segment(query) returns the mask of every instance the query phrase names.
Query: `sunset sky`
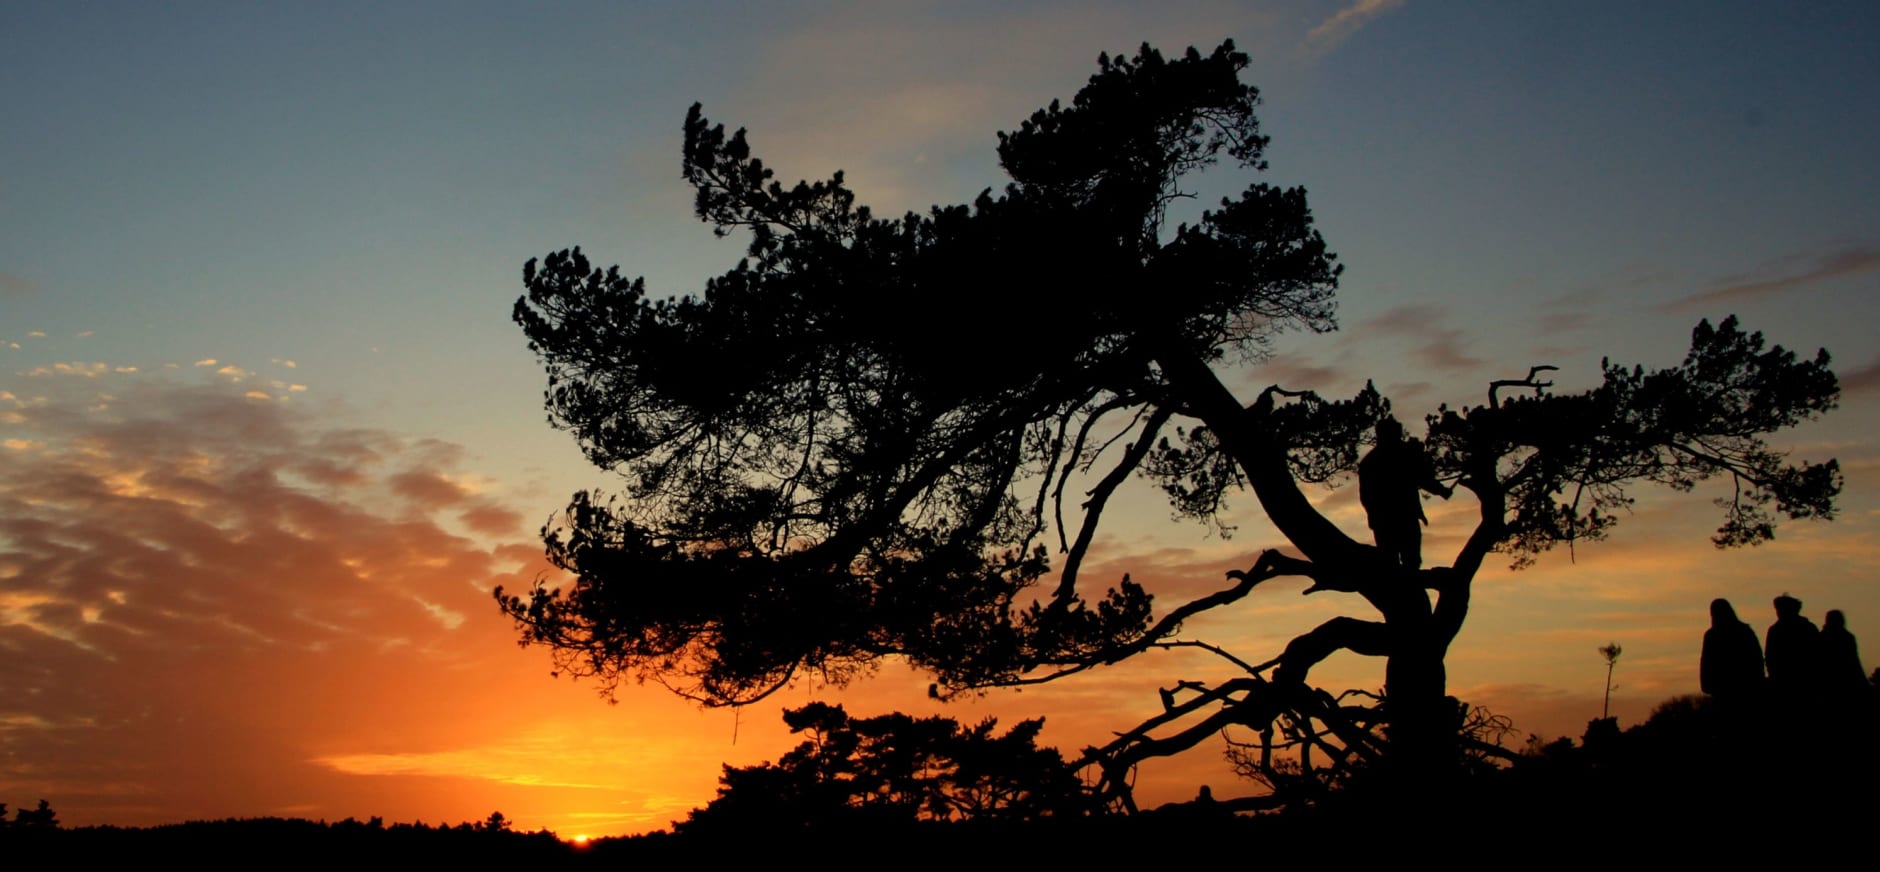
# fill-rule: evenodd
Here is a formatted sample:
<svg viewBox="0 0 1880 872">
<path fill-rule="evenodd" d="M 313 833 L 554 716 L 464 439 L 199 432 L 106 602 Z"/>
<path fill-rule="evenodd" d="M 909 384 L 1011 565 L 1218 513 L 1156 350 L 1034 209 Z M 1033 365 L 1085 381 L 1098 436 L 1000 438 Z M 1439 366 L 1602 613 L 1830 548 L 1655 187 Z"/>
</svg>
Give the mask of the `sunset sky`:
<svg viewBox="0 0 1880 872">
<path fill-rule="evenodd" d="M 720 765 L 771 760 L 792 744 L 778 707 L 835 698 L 857 714 L 940 711 L 964 720 L 1048 716 L 1043 742 L 1074 751 L 1159 710 L 1155 687 L 1220 675 L 1212 663 L 1159 655 L 1041 688 L 937 705 L 925 699 L 926 678 L 894 664 L 843 692 L 807 683 L 744 711 L 701 710 L 655 687 L 624 687 L 610 706 L 588 684 L 552 677 L 546 651 L 519 648 L 489 589 L 526 586 L 544 569 L 536 529 L 579 488 L 616 486 L 544 419 L 541 371 L 509 317 L 525 260 L 573 245 L 668 294 L 697 292 L 744 251 L 694 219 L 680 168 L 680 123 L 695 100 L 712 120 L 749 128 L 754 151 L 787 180 L 837 171 L 879 215 L 963 201 L 1000 184 L 995 132 L 1081 87 L 1099 55 L 1234 42 L 1251 56 L 1274 183 L 1306 186 L 1319 228 L 1345 265 L 1337 334 L 1285 338 L 1272 362 L 1231 375 L 1245 398 L 1270 382 L 1347 397 L 1372 378 L 1405 418 L 1484 398 L 1487 382 L 1553 363 L 1561 390 L 1595 384 L 1601 360 L 1675 365 L 1697 320 L 1731 315 L 1790 349 L 1831 351 L 1844 390 L 1839 410 L 1776 441 L 1802 458 L 1841 460 L 1847 484 L 1835 522 L 1787 524 L 1763 547 L 1720 553 L 1708 544 L 1725 487 L 1684 494 L 1646 490 L 1609 541 L 1551 554 L 1532 570 L 1486 569 L 1448 667 L 1452 693 L 1512 717 L 1523 734 L 1577 735 L 1600 710 L 1604 642 L 1621 644 L 1614 712 L 1634 723 L 1665 697 L 1697 691 L 1697 655 L 1711 597 L 1726 595 L 1760 632 L 1775 594 L 1793 592 L 1813 620 L 1837 607 L 1880 666 L 1880 57 L 1880 5 L 1843 3 L 1092 2 L 622 3 L 11 3 L 0 8 L 0 803 L 50 801 L 68 826 L 265 815 L 459 822 L 499 809 L 523 828 L 598 834 L 654 830 L 711 798 Z M 1127 571 L 1170 602 L 1208 590 L 1278 538 L 1244 498 L 1232 540 L 1180 523 L 1142 487 L 1115 511 L 1082 577 L 1112 583 Z M 1327 616 L 1366 613 L 1360 603 L 1278 582 L 1185 630 L 1261 661 Z M 1207 746 L 1141 773 L 1147 802 L 1247 791 Z M 1431 505 L 1425 555 L 1454 553 L 1476 508 L 1468 497 Z M 1382 664 L 1340 656 L 1314 674 L 1326 687 L 1378 687 Z M 1324 509 L 1354 535 L 1366 533 L 1353 486 L 1323 493 Z"/>
</svg>

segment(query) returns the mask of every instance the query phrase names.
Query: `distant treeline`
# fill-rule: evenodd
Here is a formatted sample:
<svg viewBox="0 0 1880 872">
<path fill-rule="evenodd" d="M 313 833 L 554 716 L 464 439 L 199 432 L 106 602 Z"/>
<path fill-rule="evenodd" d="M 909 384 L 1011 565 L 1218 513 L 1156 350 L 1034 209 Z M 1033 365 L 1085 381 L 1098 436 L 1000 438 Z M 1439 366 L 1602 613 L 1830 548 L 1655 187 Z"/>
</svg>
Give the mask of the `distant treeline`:
<svg viewBox="0 0 1880 872">
<path fill-rule="evenodd" d="M 276 817 L 190 822 L 142 828 L 103 826 L 26 830 L 15 827 L 0 836 L 0 856 L 16 857 L 26 853 L 64 860 L 125 860 L 167 857 L 268 866 L 307 859 L 380 858 L 547 861 L 569 856 L 575 849 L 550 831 L 518 832 L 511 829 L 499 813 L 484 822 L 431 826 L 421 822 L 385 824 L 379 817 L 363 822 L 350 818 L 333 823 Z"/>
<path fill-rule="evenodd" d="M 721 808 L 712 825 L 572 845 L 549 831 L 516 832 L 499 812 L 480 822 L 444 825 L 268 818 L 194 822 L 145 828 L 96 827 L 60 828 L 46 803 L 25 813 L 32 825 L 0 828 L 0 863 L 27 858 L 145 862 L 158 857 L 247 867 L 365 859 L 531 865 L 515 868 L 691 866 L 750 860 L 754 868 L 787 867 L 786 856 L 817 865 L 864 863 L 885 868 L 1009 868 L 1072 864 L 1115 869 L 1119 864 L 1194 865 L 1198 857 L 1228 854 L 1247 860 L 1355 863 L 1386 858 L 1406 844 L 1428 844 L 1473 856 L 1546 857 L 1550 866 L 1569 860 L 1695 860 L 1785 856 L 1816 836 L 1863 833 L 1875 817 L 1871 787 L 1880 780 L 1880 713 L 1869 706 L 1794 721 L 1787 731 L 1774 730 L 1767 710 L 1735 707 L 1704 696 L 1667 699 L 1645 723 L 1621 731 L 1614 718 L 1595 719 L 1580 740 L 1531 738 L 1506 767 L 1487 768 L 1439 787 L 1376 786 L 1362 778 L 1311 803 L 1262 815 L 1236 815 L 1212 800 L 1173 804 L 1141 814 L 959 820 L 893 819 L 864 804 L 851 815 L 779 815 L 774 803 Z"/>
</svg>

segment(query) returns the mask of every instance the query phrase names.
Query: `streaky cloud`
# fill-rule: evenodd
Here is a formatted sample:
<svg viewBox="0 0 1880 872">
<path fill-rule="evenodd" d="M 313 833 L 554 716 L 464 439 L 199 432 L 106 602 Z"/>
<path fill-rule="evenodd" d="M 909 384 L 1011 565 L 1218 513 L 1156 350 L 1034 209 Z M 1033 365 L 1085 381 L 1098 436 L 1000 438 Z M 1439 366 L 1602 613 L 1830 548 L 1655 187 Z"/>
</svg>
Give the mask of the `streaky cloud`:
<svg viewBox="0 0 1880 872">
<path fill-rule="evenodd" d="M 1828 252 L 1817 257 L 1810 267 L 1771 278 L 1748 281 L 1732 281 L 1712 289 L 1684 297 L 1659 306 L 1661 312 L 1686 312 L 1705 309 L 1722 304 L 1732 304 L 1762 299 L 1782 294 L 1815 283 L 1869 272 L 1880 268 L 1880 251 L 1870 246 L 1855 246 Z"/>
<path fill-rule="evenodd" d="M 1447 372 L 1463 372 L 1477 370 L 1486 365 L 1486 361 L 1463 352 L 1468 340 L 1463 330 L 1443 324 L 1448 311 L 1444 307 L 1426 304 L 1411 304 L 1395 307 L 1359 324 L 1354 332 L 1360 336 L 1401 336 L 1420 342 L 1411 354 L 1428 367 Z"/>
<path fill-rule="evenodd" d="M 1336 48 L 1359 30 L 1389 11 L 1403 5 L 1403 0 L 1357 0 L 1351 5 L 1344 8 L 1312 28 L 1307 35 L 1307 43 L 1314 55 L 1322 55 Z"/>
<path fill-rule="evenodd" d="M 99 410 L 89 378 L 36 380 L 34 402 L 7 401 L 10 427 L 0 463 L 0 646 L 15 664 L 0 688 L 0 782 L 58 797 L 79 816 L 131 824 L 251 813 L 239 785 L 261 776 L 293 793 L 322 769 L 306 762 L 307 748 L 367 748 L 389 723 L 412 735 L 448 736 L 479 697 L 526 665 L 520 656 L 495 662 L 508 633 L 488 603 L 488 590 L 500 583 L 521 587 L 547 569 L 539 549 L 459 519 L 462 503 L 441 510 L 398 498 L 394 474 L 408 472 L 440 480 L 461 477 L 448 443 L 335 425 L 311 408 L 256 401 L 247 389 L 203 372 L 197 380 L 150 374 L 119 375 L 110 407 Z M 516 761 L 507 778 L 556 780 L 528 761 Z M 494 519 L 502 511 L 488 496 L 475 503 Z M 356 810 L 327 805 L 322 813 L 335 816 Z"/>
<path fill-rule="evenodd" d="M 1839 381 L 1844 395 L 1873 393 L 1880 390 L 1880 354 L 1877 354 L 1864 365 L 1840 373 Z"/>
<path fill-rule="evenodd" d="M 38 283 L 27 277 L 7 272 L 0 272 L 0 298 L 15 298 L 28 296 L 36 293 L 39 288 Z"/>
</svg>

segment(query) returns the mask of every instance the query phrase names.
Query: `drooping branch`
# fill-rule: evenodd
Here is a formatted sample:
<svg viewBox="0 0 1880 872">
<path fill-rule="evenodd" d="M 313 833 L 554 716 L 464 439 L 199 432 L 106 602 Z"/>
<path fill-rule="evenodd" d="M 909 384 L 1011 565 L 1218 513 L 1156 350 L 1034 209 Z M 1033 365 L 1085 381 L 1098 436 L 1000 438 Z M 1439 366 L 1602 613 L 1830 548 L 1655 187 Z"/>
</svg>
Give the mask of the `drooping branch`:
<svg viewBox="0 0 1880 872">
<path fill-rule="evenodd" d="M 1288 557 L 1273 549 L 1263 551 L 1253 567 L 1246 571 L 1232 570 L 1226 574 L 1237 584 L 1190 601 L 1171 610 L 1133 641 L 1103 651 L 1100 656 L 1066 670 L 1062 670 L 1037 678 L 1046 681 L 1068 675 L 1092 665 L 1117 663 L 1151 647 L 1172 647 L 1187 646 L 1161 642 L 1179 631 L 1183 622 L 1196 615 L 1241 600 L 1263 582 L 1285 575 L 1305 574 L 1296 570 L 1310 567 L 1303 561 Z M 1230 658 L 1250 673 L 1259 674 L 1266 667 L 1252 667 L 1237 658 Z"/>
<path fill-rule="evenodd" d="M 1084 506 L 1084 519 L 1076 539 L 1066 556 L 1059 583 L 1053 595 L 1055 603 L 1068 604 L 1075 594 L 1077 573 L 1094 538 L 1103 512 L 1111 496 L 1141 465 L 1154 445 L 1161 429 L 1172 417 L 1173 411 L 1165 407 L 1159 407 L 1150 413 L 1143 423 L 1140 437 L 1126 450 L 1115 468 L 1094 486 Z"/>
<path fill-rule="evenodd" d="M 1193 647 L 1207 648 L 1231 660 L 1251 674 L 1257 675 L 1272 665 L 1251 667 L 1229 653 L 1199 642 L 1163 642 L 1178 631 L 1183 621 L 1195 615 L 1242 599 L 1261 583 L 1284 574 L 1279 568 L 1299 564 L 1296 560 L 1269 549 L 1263 553 L 1253 568 L 1247 571 L 1233 570 L 1227 576 L 1237 581 L 1234 585 L 1185 603 L 1125 641 L 1088 652 L 1075 652 L 1066 660 L 1044 660 L 1056 667 L 1042 673 L 1015 675 L 1000 674 L 983 683 L 969 683 L 964 687 L 971 689 L 986 686 L 1031 686 L 1049 683 L 1101 666 L 1114 664 L 1152 648 Z M 1059 619 L 1067 613 L 1054 604 L 1040 615 L 1044 621 Z M 929 691 L 936 696 L 944 695 L 937 685 Z"/>
<path fill-rule="evenodd" d="M 1057 445 L 1053 449 L 1052 463 L 1057 467 L 1052 495 L 1060 550 L 1069 551 L 1069 544 L 1065 535 L 1066 528 L 1063 516 L 1063 497 L 1071 476 L 1084 464 L 1081 460 L 1092 432 L 1103 418 L 1111 412 L 1130 406 L 1135 402 L 1131 397 L 1114 396 L 1092 408 L 1084 415 L 1068 451 L 1062 451 L 1062 429 Z M 1066 424 L 1078 409 L 1070 409 L 1064 413 Z M 1051 474 L 1047 469 L 1046 484 L 1050 484 Z"/>
<path fill-rule="evenodd" d="M 1249 674 L 1259 675 L 1278 662 L 1276 661 L 1260 666 L 1250 664 L 1217 645 L 1199 640 L 1177 640 L 1152 643 L 1149 647 L 1159 649 L 1194 648 L 1206 651 L 1226 660 Z"/>
<path fill-rule="evenodd" d="M 1065 449 L 1072 421 L 1078 417 L 1079 411 L 1087 406 L 1100 391 L 1093 388 L 1075 402 L 1056 414 L 1055 422 L 1045 422 L 1045 428 L 1049 435 L 1049 441 L 1043 452 L 1045 466 L 1040 477 L 1039 488 L 1033 503 L 1034 527 L 1027 540 L 1034 538 L 1043 531 L 1045 506 L 1052 493 L 1053 481 L 1059 481 L 1056 505 L 1056 519 L 1060 548 L 1066 547 L 1063 528 L 1061 498 L 1062 478 L 1067 478 L 1074 464 L 1075 452 L 1067 456 Z M 1099 415 L 1101 411 L 1093 411 L 1091 415 Z"/>
<path fill-rule="evenodd" d="M 1172 610 L 1154 625 L 1144 636 L 1144 643 L 1160 640 L 1178 631 L 1183 621 L 1194 615 L 1241 599 L 1261 583 L 1284 574 L 1280 568 L 1287 559 L 1277 551 L 1270 549 L 1264 552 L 1250 571 L 1233 570 L 1226 574 L 1238 582 L 1233 586 L 1193 600 Z M 1113 663 L 1136 652 L 1119 649 L 1116 653 L 1105 658 L 1107 662 Z"/>
<path fill-rule="evenodd" d="M 956 440 L 941 454 L 920 465 L 885 498 L 879 501 L 865 517 L 858 519 L 811 548 L 806 554 L 826 555 L 822 559 L 847 562 L 868 542 L 899 521 L 909 506 L 928 493 L 933 486 L 998 434 L 1010 434 L 1012 427 L 1024 424 L 1007 416 L 994 415 L 969 427 L 969 436 Z"/>
</svg>

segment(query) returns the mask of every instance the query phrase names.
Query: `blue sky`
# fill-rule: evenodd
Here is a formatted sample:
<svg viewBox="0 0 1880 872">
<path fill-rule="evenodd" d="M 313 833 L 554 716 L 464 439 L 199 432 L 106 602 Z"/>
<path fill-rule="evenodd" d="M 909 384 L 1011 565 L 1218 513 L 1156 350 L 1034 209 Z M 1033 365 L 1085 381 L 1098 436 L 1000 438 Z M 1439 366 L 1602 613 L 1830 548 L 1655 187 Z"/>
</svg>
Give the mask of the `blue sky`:
<svg viewBox="0 0 1880 872">
<path fill-rule="evenodd" d="M 879 214 L 961 201 L 1000 183 L 993 136 L 1054 98 L 1070 98 L 1103 52 L 1129 53 L 1146 40 L 1169 52 L 1231 38 L 1254 58 L 1245 80 L 1262 88 L 1272 181 L 1306 186 L 1321 230 L 1345 264 L 1339 334 L 1285 339 L 1274 362 L 1237 379 L 1350 394 L 1371 377 L 1412 418 L 1442 402 L 1478 402 L 1487 381 L 1556 363 L 1562 386 L 1591 384 L 1601 359 L 1675 364 L 1697 319 L 1731 314 L 1789 347 L 1831 349 L 1846 390 L 1840 410 L 1783 442 L 1848 469 L 1843 516 L 1737 558 L 1708 553 L 1709 494 L 1647 500 L 1614 541 L 1546 564 L 1483 598 L 1452 663 L 1452 683 L 1495 697 L 1538 730 L 1570 730 L 1585 692 L 1566 663 L 1604 671 L 1591 648 L 1613 635 L 1635 651 L 1626 712 L 1692 689 L 1705 601 L 1723 591 L 1759 603 L 1785 588 L 1805 595 L 1811 614 L 1841 606 L 1856 634 L 1880 634 L 1879 450 L 1880 320 L 1880 12 L 1872 4 L 1331 2 L 1097 3 L 7 3 L 0 14 L 0 389 L 22 405 L 35 398 L 209 428 L 249 419 L 229 410 L 173 421 L 198 389 L 282 406 L 278 425 L 302 434 L 369 432 L 388 438 L 383 474 L 436 473 L 463 493 L 386 509 L 362 491 L 325 494 L 388 521 L 423 516 L 472 551 L 519 543 L 577 487 L 609 485 L 540 412 L 541 373 L 509 318 L 524 260 L 575 244 L 665 293 L 696 292 L 743 250 L 694 220 L 679 169 L 680 121 L 695 100 L 713 120 L 750 128 L 754 150 L 783 177 L 823 177 L 836 168 Z M 1213 572 L 1264 544 L 1255 515 L 1231 543 L 1160 523 L 1164 509 L 1135 506 L 1104 548 L 1120 572 L 1149 563 Z M 95 430 L 24 411 L 0 426 L 17 470 Z M 1299 605 L 1276 600 L 1216 630 L 1258 648 L 1310 625 Z M 504 629 L 484 595 L 494 570 L 468 579 L 447 606 L 500 642 Z M 540 677 L 546 657 L 505 648 L 507 667 Z M 0 615 L 19 634 L 47 629 L 19 608 Z M 678 807 L 703 801 L 716 768 L 706 766 Z M 0 712 L 34 713 L 31 701 L 0 687 Z M 1222 172 L 1202 180 L 1202 197 L 1246 182 Z M 702 760 L 760 753 L 748 745 L 699 751 Z M 508 512 L 463 520 L 472 502 Z M 32 579 L 0 577 L 20 598 Z M 581 689 L 566 704 L 597 708 Z"/>
</svg>

